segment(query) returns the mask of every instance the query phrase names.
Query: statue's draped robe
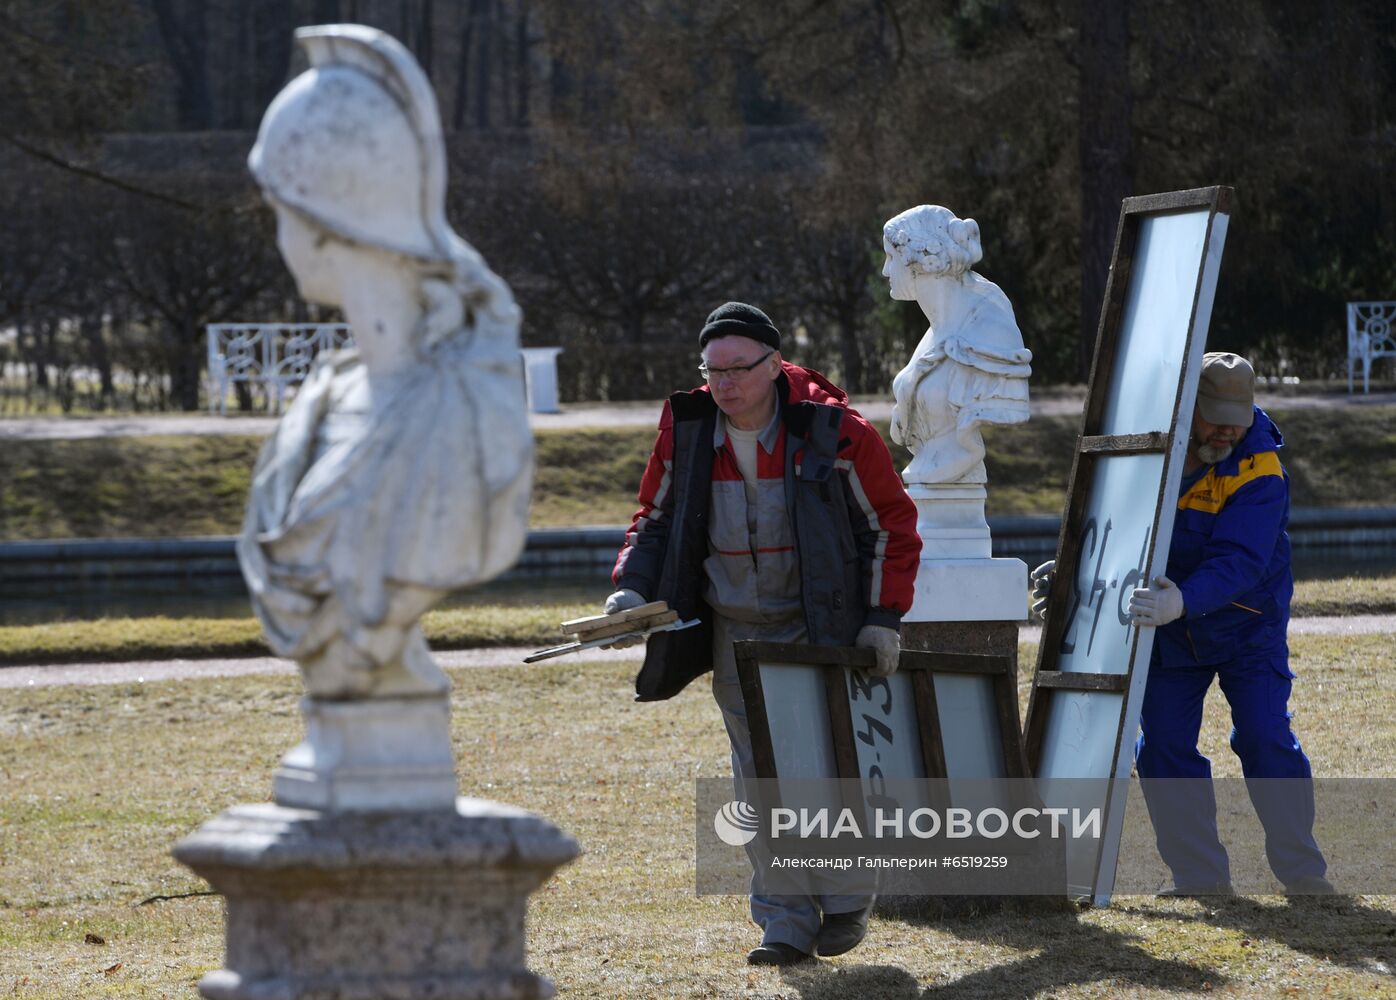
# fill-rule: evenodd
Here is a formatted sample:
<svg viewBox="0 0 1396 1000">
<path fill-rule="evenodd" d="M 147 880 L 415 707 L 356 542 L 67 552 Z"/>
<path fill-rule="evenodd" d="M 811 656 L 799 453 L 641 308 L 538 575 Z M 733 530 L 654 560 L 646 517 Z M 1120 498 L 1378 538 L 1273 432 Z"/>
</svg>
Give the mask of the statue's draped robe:
<svg viewBox="0 0 1396 1000">
<path fill-rule="evenodd" d="M 1025 347 L 1009 301 L 997 285 L 969 271 L 963 294 L 970 298 L 958 322 L 947 328 L 928 330 L 910 361 L 894 379 L 895 402 L 891 432 L 894 440 L 907 446 L 916 457 L 907 470 L 909 477 L 921 469 L 935 481 L 984 482 L 983 447 L 977 429 L 984 424 L 1014 424 L 1029 419 L 1029 384 L 1031 353 Z M 949 469 L 949 478 L 938 478 Z"/>
<path fill-rule="evenodd" d="M 468 329 L 437 342 L 413 364 L 388 376 L 371 376 L 355 350 L 323 356 L 261 452 L 253 478 L 247 516 L 238 546 L 254 607 L 276 654 L 304 659 L 337 635 L 363 651 L 383 645 L 369 641 L 368 632 L 383 627 L 396 592 L 445 592 L 495 576 L 515 562 L 525 538 L 533 453 L 514 329 L 497 331 L 499 337 Z M 354 383 L 367 379 L 370 405 L 358 413 L 335 413 L 336 402 L 365 388 Z"/>
</svg>

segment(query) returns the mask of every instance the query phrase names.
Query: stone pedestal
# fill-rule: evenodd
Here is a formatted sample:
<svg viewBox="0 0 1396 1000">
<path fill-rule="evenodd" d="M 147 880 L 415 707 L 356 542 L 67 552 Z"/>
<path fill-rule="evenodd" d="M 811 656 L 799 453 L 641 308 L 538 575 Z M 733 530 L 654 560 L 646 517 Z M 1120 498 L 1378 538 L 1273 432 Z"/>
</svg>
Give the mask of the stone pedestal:
<svg viewBox="0 0 1396 1000">
<path fill-rule="evenodd" d="M 923 544 L 912 609 L 904 618 L 904 636 L 911 637 L 905 627 L 914 623 L 1013 623 L 1010 648 L 991 650 L 995 652 L 1016 652 L 1016 623 L 1026 620 L 1028 612 L 1028 570 L 1022 560 L 991 557 L 991 535 L 984 515 L 985 487 L 977 484 L 912 484 L 906 488 L 918 508 L 918 530 Z M 991 651 L 956 646 L 945 651 Z M 981 627 L 966 630 L 978 636 L 986 631 Z"/>
<path fill-rule="evenodd" d="M 287 753 L 275 773 L 273 786 L 276 803 L 287 807 L 323 810 L 371 810 L 452 809 L 457 791 L 450 735 L 449 703 L 445 694 L 410 698 L 382 698 L 352 701 L 330 701 L 307 697 L 300 703 L 306 726 L 306 739 Z"/>
<path fill-rule="evenodd" d="M 525 1000 L 553 996 L 552 984 L 525 968 L 525 918 L 528 895 L 579 852 L 577 842 L 544 819 L 522 810 L 484 800 L 461 798 L 450 809 L 384 812 L 321 812 L 267 804 L 235 806 L 216 817 L 174 847 L 174 856 L 210 882 L 227 899 L 225 967 L 202 978 L 198 989 L 207 1000 Z"/>
</svg>

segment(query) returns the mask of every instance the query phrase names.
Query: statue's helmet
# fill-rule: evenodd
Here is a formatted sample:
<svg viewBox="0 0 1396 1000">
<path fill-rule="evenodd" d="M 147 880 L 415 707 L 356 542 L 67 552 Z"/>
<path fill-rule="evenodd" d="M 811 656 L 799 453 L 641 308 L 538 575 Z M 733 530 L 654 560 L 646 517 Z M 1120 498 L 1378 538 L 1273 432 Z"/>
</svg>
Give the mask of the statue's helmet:
<svg viewBox="0 0 1396 1000">
<path fill-rule="evenodd" d="M 298 212 L 317 226 L 348 242 L 387 249 L 427 261 L 448 262 L 459 240 L 448 226 L 444 211 L 446 162 L 439 115 L 432 87 L 410 52 L 390 35 L 361 25 L 337 24 L 297 29 L 295 38 L 308 57 L 310 68 L 290 82 L 268 106 L 248 161 L 255 179 L 273 200 Z"/>
</svg>

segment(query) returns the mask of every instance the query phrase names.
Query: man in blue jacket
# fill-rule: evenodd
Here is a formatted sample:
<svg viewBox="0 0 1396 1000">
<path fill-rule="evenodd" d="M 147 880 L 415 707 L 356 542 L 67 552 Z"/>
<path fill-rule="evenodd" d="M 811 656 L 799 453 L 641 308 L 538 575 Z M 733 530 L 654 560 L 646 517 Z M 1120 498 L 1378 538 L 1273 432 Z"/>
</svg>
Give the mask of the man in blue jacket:
<svg viewBox="0 0 1396 1000">
<path fill-rule="evenodd" d="M 1294 675 L 1289 669 L 1286 633 L 1293 586 L 1288 535 L 1289 481 L 1276 452 L 1284 443 L 1278 427 L 1254 402 L 1254 370 L 1245 359 L 1231 353 L 1208 353 L 1204 360 L 1165 576 L 1132 593 L 1130 612 L 1135 625 L 1157 627 L 1141 715 L 1136 763 L 1161 856 L 1173 873 L 1172 896 L 1232 892 L 1227 854 L 1218 837 L 1210 761 L 1197 750 L 1205 694 L 1216 676 L 1233 713 L 1230 745 L 1240 759 L 1251 799 L 1264 828 L 1267 859 L 1288 893 L 1332 893 L 1324 859 L 1312 835 L 1314 804 L 1311 765 L 1290 727 L 1287 705 Z"/>
</svg>

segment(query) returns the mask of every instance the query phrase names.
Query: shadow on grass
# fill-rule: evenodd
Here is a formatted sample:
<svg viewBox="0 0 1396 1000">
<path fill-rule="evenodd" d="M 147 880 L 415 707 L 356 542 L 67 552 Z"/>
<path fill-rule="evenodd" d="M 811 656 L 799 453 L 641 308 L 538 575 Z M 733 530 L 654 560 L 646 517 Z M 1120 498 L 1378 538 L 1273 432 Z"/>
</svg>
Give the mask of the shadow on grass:
<svg viewBox="0 0 1396 1000">
<path fill-rule="evenodd" d="M 1214 989 L 1227 982 L 1225 975 L 1208 966 L 1154 957 L 1139 946 L 1140 936 L 1084 924 L 1074 912 L 1002 912 L 950 918 L 899 917 L 908 924 L 934 928 L 965 940 L 1006 947 L 1035 954 L 976 971 L 949 982 L 922 987 L 907 970 L 892 966 L 810 966 L 789 970 L 783 978 L 806 1000 L 832 1000 L 854 996 L 893 1000 L 965 998 L 993 998 L 1001 1000 L 1034 997 L 1057 988 L 1100 982 L 1115 991 L 1142 986 L 1181 992 L 1196 991 L 1209 982 Z"/>
<path fill-rule="evenodd" d="M 1196 911 L 1180 912 L 1144 906 L 1137 912 L 1153 919 L 1203 923 L 1238 930 L 1252 939 L 1274 941 L 1314 958 L 1360 971 L 1396 973 L 1396 912 L 1368 905 L 1348 896 L 1301 896 L 1277 901 L 1243 896 L 1231 897 L 1208 897 Z"/>
<path fill-rule="evenodd" d="M 920 995 L 920 988 L 915 978 L 904 969 L 895 966 L 873 965 L 850 967 L 837 967 L 822 964 L 800 966 L 783 972 L 782 978 L 787 985 L 797 989 L 802 1000 L 848 1000 L 853 997 L 883 1000 L 912 1000 Z"/>
</svg>

